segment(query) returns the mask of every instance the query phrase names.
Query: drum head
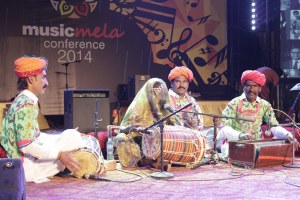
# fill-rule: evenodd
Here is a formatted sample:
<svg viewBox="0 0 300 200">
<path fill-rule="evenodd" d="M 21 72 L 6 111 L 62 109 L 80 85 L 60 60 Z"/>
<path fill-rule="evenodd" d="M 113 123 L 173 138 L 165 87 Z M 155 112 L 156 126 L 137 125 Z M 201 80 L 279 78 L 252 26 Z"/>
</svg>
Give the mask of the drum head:
<svg viewBox="0 0 300 200">
<path fill-rule="evenodd" d="M 86 174 L 95 174 L 99 172 L 100 170 L 100 165 L 99 158 L 96 153 L 86 149 L 79 149 L 73 153 L 74 158 L 78 160 L 79 164 L 80 164 L 81 170 L 73 173 L 75 177 L 81 178 Z"/>
<path fill-rule="evenodd" d="M 94 137 L 90 135 L 83 135 L 82 138 L 83 146 L 90 151 L 97 153 L 97 154 L 99 157 L 103 155 L 102 154 L 100 146 L 98 140 Z"/>
<path fill-rule="evenodd" d="M 154 160 L 158 158 L 161 152 L 160 134 L 156 132 L 155 132 L 151 134 L 144 134 L 142 140 L 142 148 L 143 154 L 144 154 L 146 158 L 152 159 Z"/>
</svg>

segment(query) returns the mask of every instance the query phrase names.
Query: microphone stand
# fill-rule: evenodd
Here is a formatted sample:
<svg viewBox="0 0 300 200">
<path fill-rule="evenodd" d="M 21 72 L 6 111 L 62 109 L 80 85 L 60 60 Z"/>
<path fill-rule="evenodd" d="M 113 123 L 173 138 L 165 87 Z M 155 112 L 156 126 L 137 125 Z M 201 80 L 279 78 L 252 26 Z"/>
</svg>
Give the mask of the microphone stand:
<svg viewBox="0 0 300 200">
<path fill-rule="evenodd" d="M 79 63 L 82 61 L 80 60 L 76 60 L 71 62 L 66 62 L 61 65 L 65 66 L 65 74 L 66 84 L 65 85 L 67 91 L 68 89 L 68 68 L 69 64 L 74 63 Z"/>
<path fill-rule="evenodd" d="M 292 159 L 290 163 L 284 164 L 283 165 L 284 167 L 295 168 L 300 168 L 300 165 L 299 164 L 295 164 L 294 162 L 295 156 L 295 151 L 294 144 L 295 138 L 296 128 L 297 126 L 294 120 L 295 120 L 295 113 L 293 113 L 293 119 L 292 123 L 293 127 L 293 138 L 292 142 L 293 140 L 292 145 Z"/>
<path fill-rule="evenodd" d="M 94 136 L 98 141 L 98 132 L 97 130 L 99 126 L 99 123 L 97 123 L 102 121 L 102 119 L 99 120 L 98 117 L 98 99 L 96 99 L 96 109 L 94 115 Z"/>
<path fill-rule="evenodd" d="M 144 129 L 144 132 L 147 132 L 147 130 L 153 127 L 158 125 L 158 126 L 160 129 L 161 148 L 161 154 L 160 158 L 161 168 L 160 172 L 155 172 L 151 174 L 151 177 L 158 178 L 170 178 L 174 176 L 172 173 L 166 172 L 164 171 L 163 166 L 163 132 L 164 126 L 163 122 L 170 117 L 181 111 L 186 108 L 192 105 L 192 101 L 191 103 L 189 103 L 179 109 L 157 121 L 153 124 Z"/>
</svg>

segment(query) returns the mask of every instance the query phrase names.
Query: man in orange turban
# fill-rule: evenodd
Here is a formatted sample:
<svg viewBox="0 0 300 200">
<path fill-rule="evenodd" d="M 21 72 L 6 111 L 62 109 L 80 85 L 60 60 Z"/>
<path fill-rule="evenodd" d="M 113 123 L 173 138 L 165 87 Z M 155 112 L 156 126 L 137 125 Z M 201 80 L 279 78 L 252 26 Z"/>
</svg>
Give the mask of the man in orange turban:
<svg viewBox="0 0 300 200">
<path fill-rule="evenodd" d="M 186 77 L 186 79 L 190 82 L 191 82 L 193 78 L 193 74 L 191 70 L 188 68 L 184 66 L 180 67 L 177 66 L 171 70 L 168 76 L 169 81 L 171 81 L 176 78 L 180 76 L 182 76 Z"/>
<path fill-rule="evenodd" d="M 175 66 L 170 72 L 168 76 L 169 82 L 170 80 L 171 87 L 169 90 L 169 94 L 171 106 L 174 110 L 178 109 L 191 102 L 193 102 L 193 105 L 187 108 L 186 107 L 186 111 L 197 112 L 201 112 L 201 110 L 199 106 L 194 98 L 188 94 L 189 83 L 191 82 L 193 78 L 193 74 L 191 70 L 188 68 L 184 66 Z M 198 130 L 201 130 L 203 127 L 203 118 L 201 115 L 197 115 L 189 114 L 183 112 L 179 112 L 176 116 L 176 121 L 179 125 Z"/>
<path fill-rule="evenodd" d="M 77 131 L 70 129 L 54 136 L 50 136 L 44 133 L 40 132 L 37 119 L 38 113 L 38 95 L 43 94 L 48 84 L 46 70 L 48 62 L 47 59 L 40 57 L 29 57 L 25 56 L 15 60 L 15 72 L 18 77 L 18 89 L 20 92 L 13 102 L 7 114 L 4 118 L 2 123 L 4 128 L 0 134 L 0 142 L 6 153 L 8 158 L 22 158 L 26 181 L 41 182 L 47 180 L 47 177 L 51 177 L 63 170 L 67 167 L 70 171 L 75 172 L 81 169 L 77 160 L 73 158 L 72 151 L 82 147 L 82 143 L 81 134 Z"/>
<path fill-rule="evenodd" d="M 36 75 L 42 73 L 42 71 L 46 69 L 48 65 L 48 60 L 42 57 L 29 57 L 25 56 L 16 60 L 14 64 L 15 64 L 15 72 L 18 78 L 25 78 L 27 77 Z"/>
<path fill-rule="evenodd" d="M 276 138 L 292 140 L 293 137 L 291 133 L 279 125 L 272 107 L 270 103 L 266 100 L 262 99 L 258 96 L 261 90 L 261 87 L 265 84 L 266 80 L 265 76 L 261 73 L 255 70 L 248 70 L 242 73 L 241 81 L 244 91 L 242 95 L 231 100 L 221 114 L 230 118 L 222 118 L 222 128 L 220 128 L 218 132 L 217 143 L 217 147 L 221 148 L 222 153 L 224 157 L 228 157 L 228 142 L 223 143 L 226 139 L 227 141 L 234 140 L 257 140 L 263 138 L 261 128 L 263 121 L 267 123 L 271 124 L 272 128 L 270 130 Z M 234 118 L 238 118 L 249 119 L 247 120 L 240 120 Z M 296 150 L 298 147 L 300 143 L 296 142 Z"/>
<path fill-rule="evenodd" d="M 200 136 L 206 138 L 206 150 L 213 149 L 213 139 L 214 135 L 213 133 L 213 129 L 209 129 L 203 130 L 204 125 L 203 120 L 203 116 L 195 114 L 193 113 L 201 113 L 201 109 L 199 105 L 193 97 L 188 94 L 189 83 L 193 80 L 193 75 L 192 71 L 188 68 L 184 66 L 177 66 L 170 71 L 168 78 L 171 84 L 171 88 L 169 90 L 170 105 L 174 111 L 176 110 L 191 102 L 192 102 L 192 105 L 184 110 L 189 112 L 180 112 L 175 115 L 175 121 L 176 125 L 177 125 L 193 129 L 198 131 Z"/>
</svg>

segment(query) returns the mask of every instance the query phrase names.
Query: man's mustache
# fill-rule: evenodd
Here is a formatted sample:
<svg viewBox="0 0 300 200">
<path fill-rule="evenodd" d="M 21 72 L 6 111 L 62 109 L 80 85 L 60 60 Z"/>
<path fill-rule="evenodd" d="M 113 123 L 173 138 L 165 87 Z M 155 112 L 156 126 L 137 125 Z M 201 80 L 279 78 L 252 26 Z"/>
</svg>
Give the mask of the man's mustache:
<svg viewBox="0 0 300 200">
<path fill-rule="evenodd" d="M 185 89 L 185 88 L 181 86 L 177 88 L 180 89 L 182 88 L 183 89 Z"/>
<path fill-rule="evenodd" d="M 257 95 L 257 92 L 249 91 L 248 94 L 254 93 L 252 94 Z"/>
</svg>

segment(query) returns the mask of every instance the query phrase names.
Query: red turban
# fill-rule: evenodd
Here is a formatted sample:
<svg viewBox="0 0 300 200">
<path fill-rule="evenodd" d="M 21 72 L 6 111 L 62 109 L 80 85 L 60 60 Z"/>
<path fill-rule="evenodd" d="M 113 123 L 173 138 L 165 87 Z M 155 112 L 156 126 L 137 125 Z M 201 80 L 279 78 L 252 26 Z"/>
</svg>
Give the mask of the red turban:
<svg viewBox="0 0 300 200">
<path fill-rule="evenodd" d="M 176 67 L 171 70 L 168 76 L 169 81 L 171 81 L 177 77 L 181 76 L 185 76 L 189 81 L 190 82 L 191 82 L 193 78 L 193 74 L 191 70 L 186 67 L 182 66 L 183 67 Z"/>
<path fill-rule="evenodd" d="M 247 70 L 245 71 L 244 71 L 241 77 L 241 84 L 244 85 L 245 81 L 248 80 L 252 81 L 260 85 L 261 86 L 263 86 L 265 84 L 266 80 L 265 75 L 259 72 L 260 71 L 252 70 Z"/>
<path fill-rule="evenodd" d="M 42 73 L 43 70 L 47 68 L 48 63 L 47 59 L 46 59 L 42 57 L 28 57 L 24 56 L 18 59 L 14 62 L 15 66 L 15 73 L 18 77 L 23 78 L 24 78 L 36 75 Z"/>
</svg>

